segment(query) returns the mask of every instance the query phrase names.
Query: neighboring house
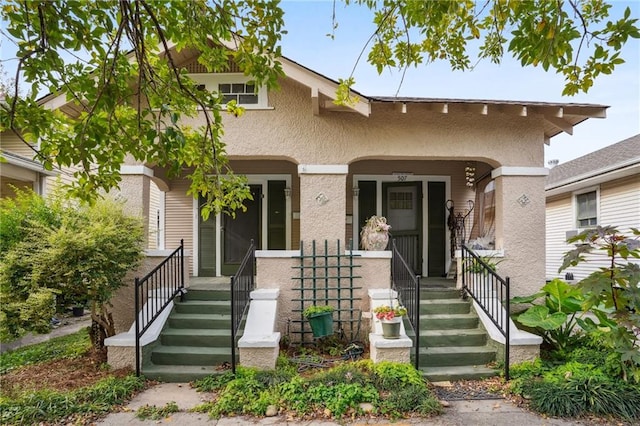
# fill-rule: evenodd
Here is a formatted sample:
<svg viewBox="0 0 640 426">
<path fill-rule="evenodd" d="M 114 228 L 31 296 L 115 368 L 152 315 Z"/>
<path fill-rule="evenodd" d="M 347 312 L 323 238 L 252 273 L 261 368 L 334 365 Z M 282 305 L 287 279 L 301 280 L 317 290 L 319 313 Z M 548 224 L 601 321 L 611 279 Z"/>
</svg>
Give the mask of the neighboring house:
<svg viewBox="0 0 640 426">
<path fill-rule="evenodd" d="M 45 170 L 40 162 L 33 159 L 35 152 L 33 148 L 25 144 L 14 132 L 7 131 L 0 133 L 0 158 L 0 181 L 0 198 L 16 196 L 14 188 L 23 189 L 30 189 L 39 194 L 45 194 L 47 187 L 47 178 L 57 176 L 57 173 Z"/>
<path fill-rule="evenodd" d="M 566 242 L 567 238 L 594 226 L 614 226 L 624 233 L 628 233 L 631 227 L 640 229 L 640 134 L 552 168 L 547 179 L 546 188 L 546 239 L 547 243 L 546 274 L 547 278 L 564 277 L 567 272 L 573 274 L 574 279 L 582 279 L 599 267 L 608 265 L 608 259 L 603 255 L 589 257 L 589 262 L 570 268 L 560 274 L 558 270 L 562 264 L 563 254 L 575 247 Z"/>
<path fill-rule="evenodd" d="M 462 212 L 491 181 L 495 189 L 491 211 L 496 249 L 503 251 L 506 260 L 500 264 L 499 273 L 510 276 L 514 295 L 537 291 L 545 280 L 544 195 L 546 174 L 543 147 L 552 137 L 592 117 L 604 118 L 607 106 L 584 104 L 368 96 L 360 93 L 358 102 L 349 108 L 334 105 L 336 82 L 288 59 L 281 58 L 286 77 L 281 79 L 279 90 L 256 89 L 232 63 L 226 74 L 207 74 L 192 52 L 182 51 L 179 65 L 208 90 L 220 91 L 246 108 L 246 113 L 240 117 L 224 117 L 226 148 L 233 171 L 247 176 L 255 199 L 234 219 L 223 215 L 203 221 L 199 211 L 199 201 L 186 194 L 190 182 L 186 178 L 168 179 L 164 169 L 150 164 L 128 164 L 121 187 L 123 195 L 149 222 L 157 220 L 151 205 L 152 182 L 160 189 L 160 248 L 174 249 L 183 238 L 190 256 L 189 273 L 194 276 L 232 275 L 252 238 L 260 249 L 269 251 L 298 250 L 302 241 L 341 241 L 344 248 L 351 239 L 357 247 L 360 226 L 374 213 L 388 217 L 392 233 L 415 272 L 427 277 L 443 277 L 451 267 L 451 232 L 447 226 L 447 201 L 452 199 L 456 212 Z M 53 95 L 42 100 L 71 114 L 74 111 Z M 466 223 L 469 235 L 474 224 Z M 470 180 L 467 174 L 469 168 L 474 170 Z"/>
</svg>

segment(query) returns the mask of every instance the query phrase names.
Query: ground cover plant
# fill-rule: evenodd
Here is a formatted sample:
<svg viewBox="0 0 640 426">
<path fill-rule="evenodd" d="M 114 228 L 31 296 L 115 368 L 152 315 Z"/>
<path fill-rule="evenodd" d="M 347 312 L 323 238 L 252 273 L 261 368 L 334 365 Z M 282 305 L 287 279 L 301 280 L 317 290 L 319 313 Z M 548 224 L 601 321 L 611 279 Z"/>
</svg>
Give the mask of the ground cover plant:
<svg viewBox="0 0 640 426">
<path fill-rule="evenodd" d="M 295 365 L 282 356 L 275 371 L 262 371 L 239 367 L 235 377 L 229 372 L 219 376 L 211 376 L 194 383 L 195 387 L 201 391 L 216 392 L 216 399 L 198 407 L 197 411 L 209 413 L 214 419 L 224 415 L 247 415 L 264 416 L 268 409 L 301 418 L 323 417 L 339 419 L 367 414 L 392 418 L 399 418 L 414 414 L 428 416 L 440 413 L 441 405 L 430 390 L 420 374 L 411 365 L 387 362 L 375 364 L 368 360 L 338 362 L 330 369 L 316 369 L 299 375 Z"/>
<path fill-rule="evenodd" d="M 640 265 L 630 259 L 640 258 L 640 231 L 631 228 L 631 235 L 623 235 L 614 227 L 597 226 L 570 239 L 569 243 L 577 244 L 575 249 L 566 253 L 561 271 L 592 259 L 593 251 L 606 255 L 609 260 L 608 266 L 598 268 L 587 277 L 572 285 L 557 279 L 545 285 L 540 293 L 511 300 L 517 303 L 532 303 L 532 307 L 516 317 L 519 322 L 543 336 L 546 350 L 542 359 L 512 367 L 509 388 L 513 394 L 527 397 L 533 410 L 553 416 L 571 416 L 598 415 L 638 423 L 640 416 Z"/>
<path fill-rule="evenodd" d="M 115 409 L 145 387 L 145 379 L 136 377 L 127 369 L 112 371 L 101 362 L 101 356 L 92 347 L 87 330 L 83 330 L 77 333 L 0 354 L 0 424 L 14 425 L 47 423 L 84 424 Z"/>
</svg>

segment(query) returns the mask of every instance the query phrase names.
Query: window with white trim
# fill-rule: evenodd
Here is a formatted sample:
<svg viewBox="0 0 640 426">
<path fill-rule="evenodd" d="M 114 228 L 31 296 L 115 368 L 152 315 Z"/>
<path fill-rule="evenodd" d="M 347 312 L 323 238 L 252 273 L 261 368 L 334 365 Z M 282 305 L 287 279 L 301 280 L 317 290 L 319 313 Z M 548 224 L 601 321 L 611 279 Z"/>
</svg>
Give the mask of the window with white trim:
<svg viewBox="0 0 640 426">
<path fill-rule="evenodd" d="M 237 105 L 253 105 L 258 104 L 258 95 L 255 90 L 255 84 L 251 83 L 222 83 L 217 85 L 219 93 L 223 95 L 224 102 L 236 101 Z"/>
<path fill-rule="evenodd" d="M 596 226 L 598 222 L 598 207 L 597 209 L 598 197 L 597 190 L 592 190 L 592 191 L 576 194 L 575 198 L 576 212 L 576 224 L 578 228 L 586 228 Z"/>
<path fill-rule="evenodd" d="M 190 74 L 189 76 L 197 83 L 200 90 L 205 89 L 212 92 L 217 92 L 221 94 L 224 102 L 236 101 L 237 105 L 242 106 L 247 109 L 269 109 L 268 105 L 267 90 L 266 86 L 257 86 L 249 77 L 242 74 L 233 73 L 217 74 Z"/>
</svg>

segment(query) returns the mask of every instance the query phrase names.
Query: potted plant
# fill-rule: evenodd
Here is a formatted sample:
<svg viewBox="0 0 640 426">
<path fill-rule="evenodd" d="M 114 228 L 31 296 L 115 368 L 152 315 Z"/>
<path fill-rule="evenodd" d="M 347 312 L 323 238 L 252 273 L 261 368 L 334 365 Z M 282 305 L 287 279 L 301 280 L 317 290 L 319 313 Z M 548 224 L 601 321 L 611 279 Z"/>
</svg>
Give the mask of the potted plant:
<svg viewBox="0 0 640 426">
<path fill-rule="evenodd" d="M 308 307 L 303 311 L 303 315 L 310 324 L 314 337 L 318 338 L 333 334 L 333 318 L 332 314 L 335 309 L 329 305 L 313 305 Z"/>
<path fill-rule="evenodd" d="M 365 250 L 385 250 L 387 246 L 389 238 L 389 231 L 391 226 L 387 224 L 386 218 L 382 216 L 377 216 L 373 215 L 367 220 L 361 231 L 360 236 L 361 237 L 360 241 L 361 247 Z"/>
<path fill-rule="evenodd" d="M 389 339 L 398 339 L 400 336 L 400 326 L 402 321 L 402 317 L 407 314 L 407 309 L 400 305 L 395 306 L 387 305 L 382 305 L 375 308 L 373 311 L 375 315 L 381 322 L 383 333 L 383 337 Z"/>
</svg>

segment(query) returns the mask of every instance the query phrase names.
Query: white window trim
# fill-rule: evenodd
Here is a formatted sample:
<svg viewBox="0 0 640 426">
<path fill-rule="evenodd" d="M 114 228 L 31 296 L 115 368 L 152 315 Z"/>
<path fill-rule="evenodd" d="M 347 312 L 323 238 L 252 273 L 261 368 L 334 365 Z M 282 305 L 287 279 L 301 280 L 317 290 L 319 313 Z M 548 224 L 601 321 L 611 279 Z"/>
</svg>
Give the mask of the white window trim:
<svg viewBox="0 0 640 426">
<path fill-rule="evenodd" d="M 205 86 L 206 90 L 213 92 L 218 92 L 218 84 L 246 83 L 253 80 L 252 78 L 240 73 L 209 73 L 207 74 L 189 74 L 188 76 L 197 83 Z M 268 105 L 268 91 L 266 85 L 260 85 L 257 92 L 258 98 L 258 104 L 237 104 L 247 110 L 257 110 L 274 109 Z"/>
<path fill-rule="evenodd" d="M 572 199 L 572 208 L 573 212 L 572 216 L 573 224 L 577 230 L 582 231 L 591 228 L 600 224 L 601 217 L 600 206 L 600 186 L 592 186 L 594 187 L 584 188 L 578 191 L 574 191 L 571 195 Z M 577 196 L 587 193 L 596 191 L 596 225 L 585 227 L 580 227 L 578 223 L 578 209 Z"/>
</svg>

